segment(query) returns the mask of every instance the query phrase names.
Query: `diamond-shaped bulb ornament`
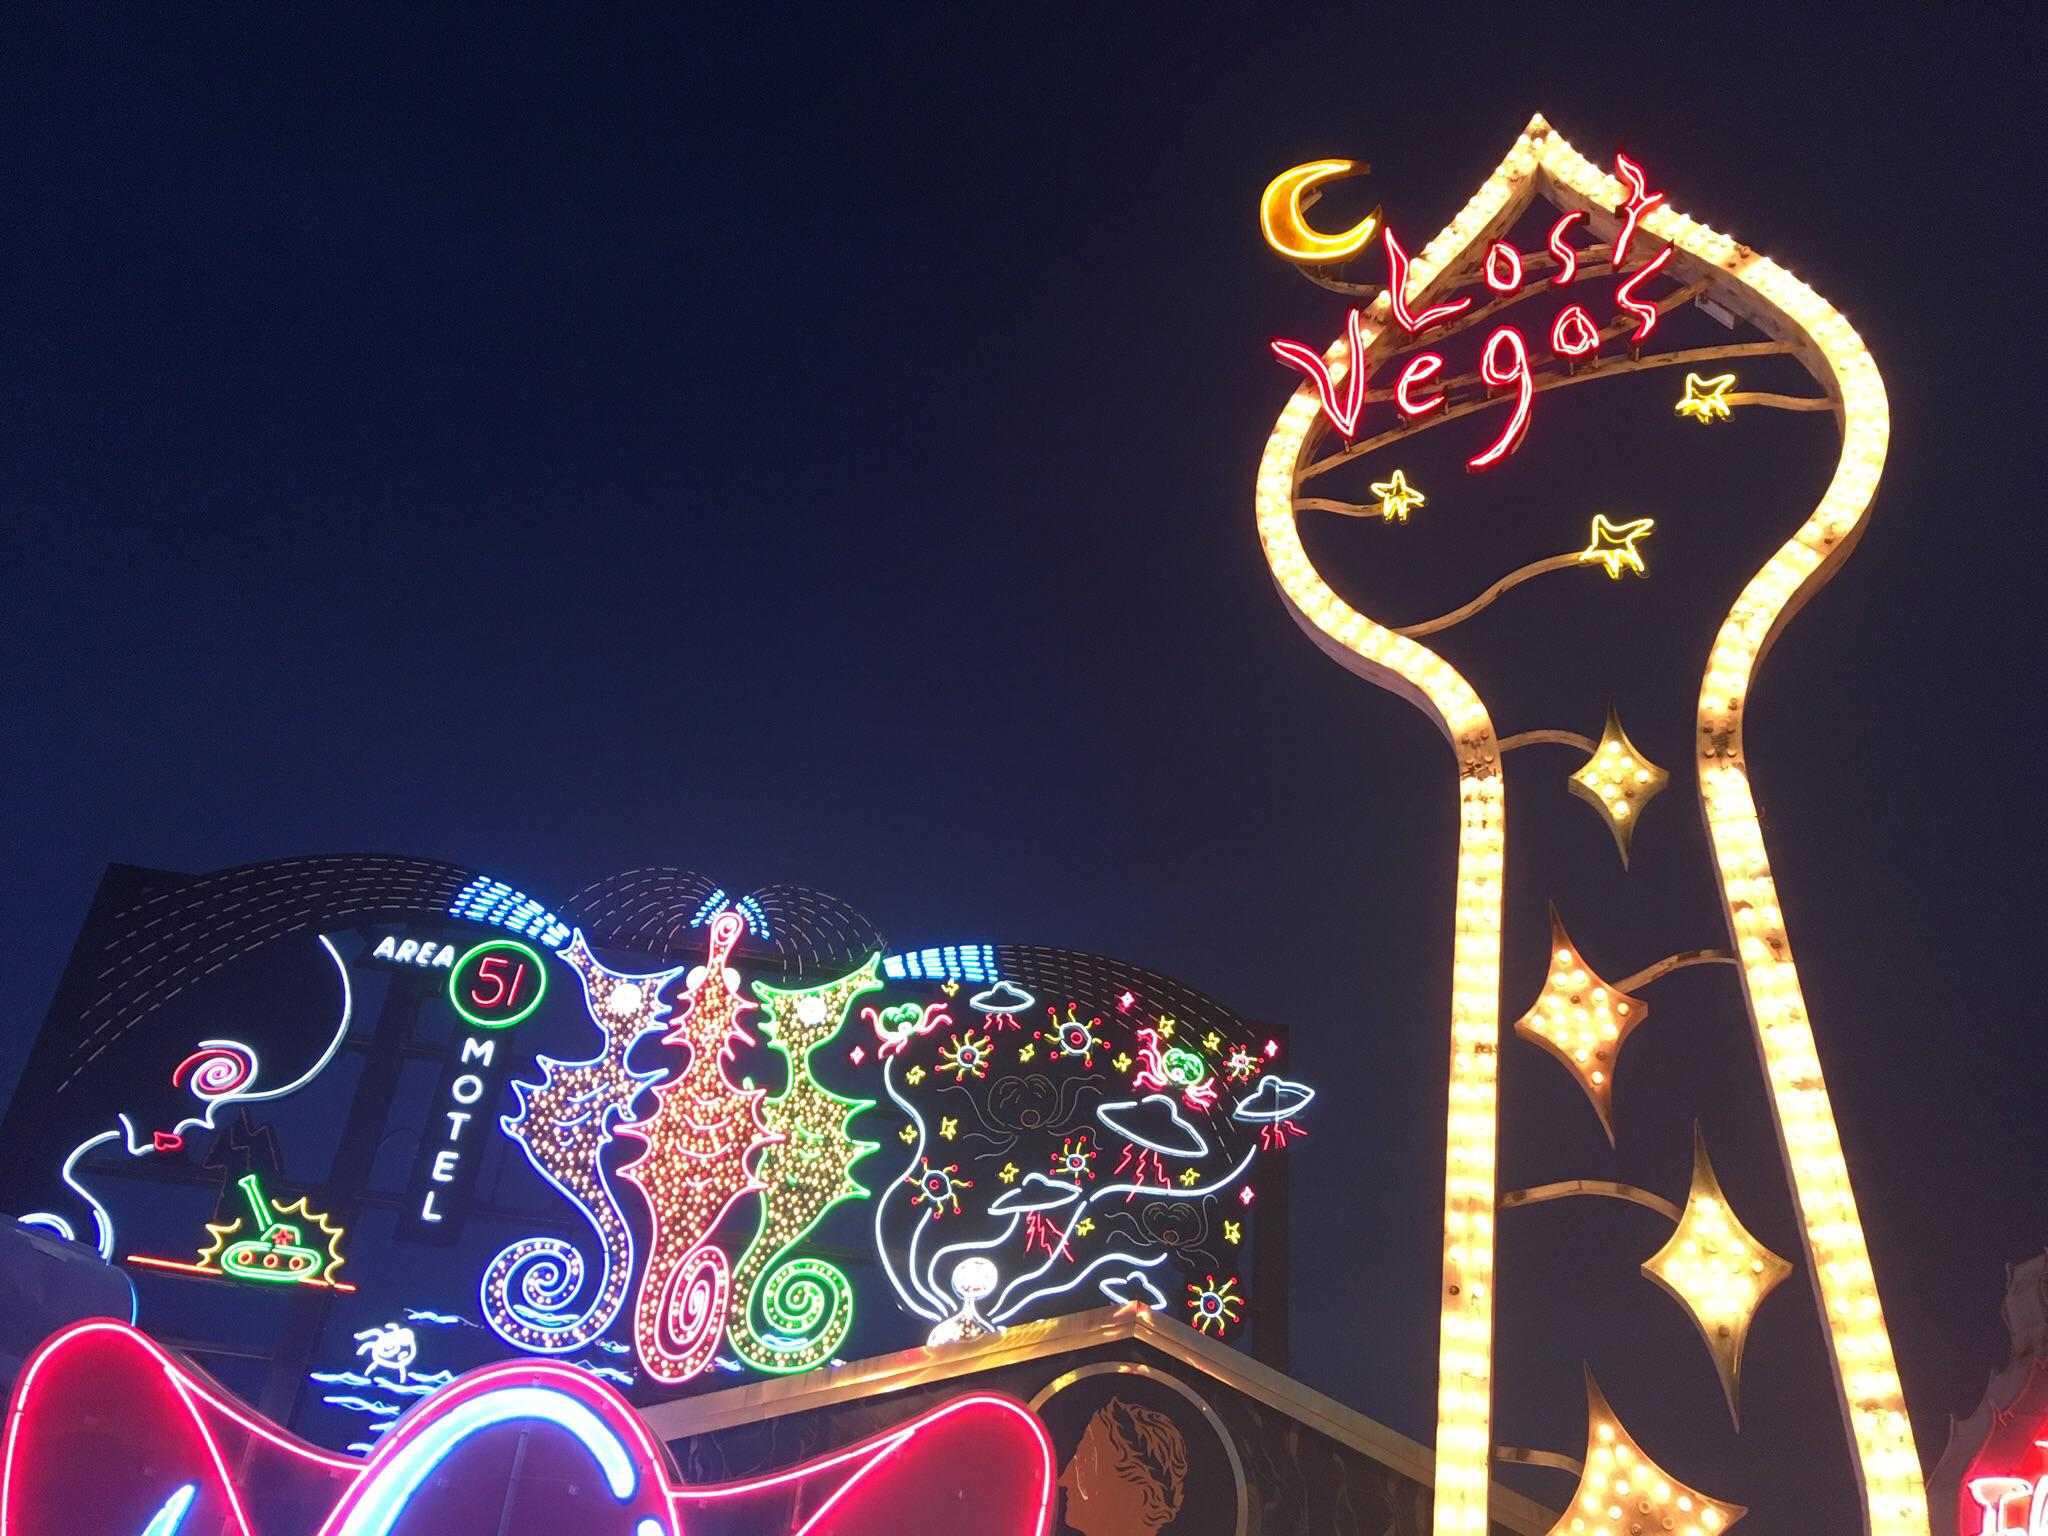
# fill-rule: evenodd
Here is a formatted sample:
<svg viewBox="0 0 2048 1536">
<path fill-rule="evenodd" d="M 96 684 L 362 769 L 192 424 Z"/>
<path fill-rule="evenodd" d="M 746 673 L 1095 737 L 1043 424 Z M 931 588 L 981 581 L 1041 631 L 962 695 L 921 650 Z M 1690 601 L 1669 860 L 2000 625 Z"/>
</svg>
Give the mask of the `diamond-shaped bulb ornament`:
<svg viewBox="0 0 2048 1536">
<path fill-rule="evenodd" d="M 1738 1395 L 1743 1345 L 1760 1301 L 1791 1273 L 1794 1265 L 1769 1250 L 1741 1225 L 1720 1187 L 1696 1127 L 1692 1185 L 1681 1219 L 1667 1243 L 1641 1267 L 1642 1272 L 1678 1300 L 1695 1322 L 1712 1355 L 1734 1420 L 1738 1418 Z"/>
<path fill-rule="evenodd" d="M 1572 944 L 1553 905 L 1549 972 L 1540 995 L 1514 1026 L 1518 1034 L 1550 1051 L 1571 1073 L 1590 1099 L 1611 1142 L 1615 1141 L 1612 1117 L 1614 1066 L 1626 1036 L 1648 1016 L 1645 1002 L 1622 992 L 1596 974 Z"/>
<path fill-rule="evenodd" d="M 1550 1529 L 1549 1536 L 1716 1536 L 1745 1515 L 1747 1507 L 1713 1499 L 1671 1477 L 1648 1458 L 1621 1426 L 1588 1369 L 1588 1444 L 1580 1481 L 1569 1508 Z"/>
<path fill-rule="evenodd" d="M 1590 759 L 1569 777 L 1570 792 L 1593 806 L 1610 828 L 1625 867 L 1628 863 L 1633 832 L 1644 807 L 1669 784 L 1669 773 L 1646 758 L 1625 735 L 1613 706 L 1609 707 L 1603 734 Z"/>
</svg>

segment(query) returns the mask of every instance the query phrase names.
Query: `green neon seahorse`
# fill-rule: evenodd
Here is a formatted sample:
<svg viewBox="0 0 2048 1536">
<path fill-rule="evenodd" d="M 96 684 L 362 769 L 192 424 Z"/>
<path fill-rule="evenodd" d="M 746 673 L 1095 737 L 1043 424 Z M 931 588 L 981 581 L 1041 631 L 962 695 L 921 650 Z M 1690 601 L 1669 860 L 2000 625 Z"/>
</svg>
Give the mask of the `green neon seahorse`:
<svg viewBox="0 0 2048 1536">
<path fill-rule="evenodd" d="M 787 1059 L 788 1086 L 763 1106 L 770 1131 L 783 1138 L 763 1149 L 757 1177 L 763 1185 L 758 1232 L 735 1268 L 729 1338 L 734 1352 L 749 1365 L 766 1372 L 785 1373 L 807 1369 L 830 1357 L 847 1335 L 853 1320 L 853 1287 L 839 1268 L 818 1258 L 791 1255 L 834 1205 L 849 1198 L 867 1198 L 871 1192 L 852 1177 L 852 1167 L 878 1144 L 856 1140 L 849 1132 L 853 1117 L 875 1101 L 842 1096 L 824 1087 L 812 1072 L 811 1057 L 837 1036 L 855 999 L 880 987 L 877 954 L 853 973 L 815 988 L 789 991 L 755 983 L 766 1044 Z M 766 1320 L 766 1329 L 755 1327 L 757 1314 Z"/>
</svg>

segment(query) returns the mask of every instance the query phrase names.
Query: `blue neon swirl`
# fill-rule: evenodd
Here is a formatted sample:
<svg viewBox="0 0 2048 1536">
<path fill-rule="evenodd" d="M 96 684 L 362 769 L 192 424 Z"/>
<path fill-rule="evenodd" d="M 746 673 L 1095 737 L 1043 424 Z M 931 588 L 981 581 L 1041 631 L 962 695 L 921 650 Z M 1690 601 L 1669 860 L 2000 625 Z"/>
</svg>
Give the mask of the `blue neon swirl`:
<svg viewBox="0 0 2048 1536">
<path fill-rule="evenodd" d="M 164 1504 L 141 1531 L 140 1536 L 176 1536 L 197 1493 L 197 1484 L 186 1484 L 171 1494 Z"/>
</svg>

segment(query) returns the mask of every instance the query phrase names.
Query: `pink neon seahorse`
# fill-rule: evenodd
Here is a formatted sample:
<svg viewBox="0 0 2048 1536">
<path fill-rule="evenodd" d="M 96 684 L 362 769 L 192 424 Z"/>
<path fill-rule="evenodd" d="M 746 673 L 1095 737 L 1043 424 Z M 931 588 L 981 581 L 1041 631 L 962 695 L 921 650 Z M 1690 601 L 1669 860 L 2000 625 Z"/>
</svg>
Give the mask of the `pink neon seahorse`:
<svg viewBox="0 0 2048 1536">
<path fill-rule="evenodd" d="M 732 1042 L 754 1043 L 739 1019 L 758 1005 L 742 998 L 725 965 L 745 925 L 740 913 L 728 909 L 713 920 L 706 966 L 691 976 L 688 1002 L 662 1043 L 687 1047 L 691 1056 L 680 1074 L 654 1089 L 658 1107 L 650 1117 L 618 1128 L 646 1144 L 647 1150 L 619 1173 L 641 1190 L 650 1211 L 653 1239 L 635 1303 L 635 1340 L 642 1363 L 652 1378 L 671 1385 L 691 1379 L 708 1365 L 725 1328 L 730 1288 L 730 1264 L 709 1237 L 736 1201 L 763 1188 L 756 1169 L 760 1149 L 782 1138 L 769 1134 L 763 1116 L 764 1090 L 737 1087 L 725 1073 Z"/>
</svg>

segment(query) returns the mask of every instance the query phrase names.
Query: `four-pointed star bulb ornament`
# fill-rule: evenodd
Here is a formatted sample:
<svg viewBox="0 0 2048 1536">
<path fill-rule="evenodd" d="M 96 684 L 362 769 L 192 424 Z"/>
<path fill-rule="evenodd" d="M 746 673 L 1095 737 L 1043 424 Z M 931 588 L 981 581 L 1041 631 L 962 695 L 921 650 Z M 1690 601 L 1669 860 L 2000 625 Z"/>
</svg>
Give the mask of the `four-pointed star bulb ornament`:
<svg viewBox="0 0 2048 1536">
<path fill-rule="evenodd" d="M 1641 518 L 1617 524 L 1596 513 L 1592 521 L 1589 545 L 1578 557 L 1582 563 L 1600 561 L 1605 563 L 1609 577 L 1618 580 L 1625 566 L 1639 574 L 1647 574 L 1644 562 L 1636 547 L 1636 541 L 1654 532 L 1654 519 Z"/>
<path fill-rule="evenodd" d="M 1746 1514 L 1745 1506 L 1719 1501 L 1677 1481 L 1653 1462 L 1624 1430 L 1588 1369 L 1586 1375 L 1588 1402 L 1588 1441 L 1584 1464 L 1571 1505 L 1551 1528 L 1548 1536 L 1699 1536 L 1717 1536 Z"/>
<path fill-rule="evenodd" d="M 1615 1138 L 1612 1116 L 1614 1066 L 1627 1035 L 1647 1017 L 1647 1004 L 1622 992 L 1593 972 L 1568 938 L 1554 905 L 1551 909 L 1552 932 L 1549 971 L 1542 992 L 1515 1025 L 1516 1033 L 1548 1050 L 1570 1071 L 1590 1099 L 1612 1144 Z"/>
<path fill-rule="evenodd" d="M 1601 739 L 1586 762 L 1569 777 L 1569 791 L 1599 812 L 1613 835 L 1625 869 L 1628 864 L 1633 833 L 1644 806 L 1669 785 L 1669 773 L 1651 761 L 1626 737 L 1614 708 L 1610 705 Z"/>
<path fill-rule="evenodd" d="M 1686 376 L 1684 396 L 1674 407 L 1675 412 L 1705 424 L 1715 420 L 1729 420 L 1732 414 L 1732 404 L 1726 396 L 1737 380 L 1733 372 L 1706 379 L 1690 371 Z"/>
<path fill-rule="evenodd" d="M 1379 499 L 1379 511 L 1384 521 L 1407 521 L 1410 510 L 1426 504 L 1426 495 L 1408 483 L 1403 471 L 1397 467 L 1388 481 L 1372 483 L 1370 487 L 1372 494 Z"/>
<path fill-rule="evenodd" d="M 1740 1224 L 1717 1180 L 1696 1125 L 1692 1183 L 1684 1211 L 1668 1242 L 1642 1266 L 1642 1272 L 1678 1300 L 1695 1322 L 1712 1355 L 1726 1395 L 1732 1421 L 1739 1423 L 1738 1396 L 1743 1348 L 1755 1311 L 1762 1301 L 1795 1267 L 1761 1243 Z"/>
</svg>

